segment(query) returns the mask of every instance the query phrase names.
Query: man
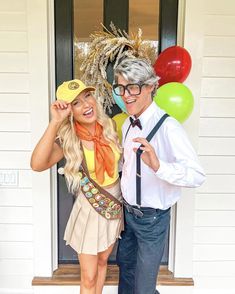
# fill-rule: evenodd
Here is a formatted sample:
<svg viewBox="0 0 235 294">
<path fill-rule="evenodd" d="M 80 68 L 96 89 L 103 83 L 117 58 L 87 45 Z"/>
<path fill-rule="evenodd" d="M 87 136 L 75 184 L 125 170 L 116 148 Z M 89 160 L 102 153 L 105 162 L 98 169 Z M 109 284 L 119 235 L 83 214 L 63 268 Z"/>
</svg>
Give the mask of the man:
<svg viewBox="0 0 235 294">
<path fill-rule="evenodd" d="M 117 261 L 120 269 L 119 288 L 118 294 L 150 294 L 159 293 L 156 289 L 156 282 L 170 221 L 170 208 L 179 199 L 181 187 L 198 187 L 203 183 L 205 176 L 194 151 L 181 125 L 173 117 L 166 117 L 165 112 L 158 107 L 153 100 L 158 83 L 158 80 L 151 65 L 146 61 L 139 58 L 126 58 L 115 68 L 115 83 L 113 87 L 114 92 L 122 97 L 130 117 L 125 122 L 122 127 L 123 135 L 124 159 L 121 182 L 121 186 L 124 199 L 125 229 L 119 242 Z M 148 135 L 161 119 L 162 124 L 149 143 L 146 139 Z M 138 163 L 137 153 L 141 156 Z"/>
</svg>

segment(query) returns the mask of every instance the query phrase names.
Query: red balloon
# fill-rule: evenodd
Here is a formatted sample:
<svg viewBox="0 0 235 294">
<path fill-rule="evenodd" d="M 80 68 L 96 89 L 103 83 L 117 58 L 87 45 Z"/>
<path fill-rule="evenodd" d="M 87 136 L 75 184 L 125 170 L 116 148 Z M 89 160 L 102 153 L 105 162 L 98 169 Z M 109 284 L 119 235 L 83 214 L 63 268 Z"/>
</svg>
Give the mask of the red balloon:
<svg viewBox="0 0 235 294">
<path fill-rule="evenodd" d="M 156 75 L 160 77 L 159 84 L 159 86 L 171 82 L 179 82 L 181 83 L 186 79 L 190 72 L 192 63 L 190 55 L 186 49 L 182 47 L 178 46 L 173 46 L 164 50 L 158 57 L 155 62 L 154 67 L 153 65 Z"/>
</svg>

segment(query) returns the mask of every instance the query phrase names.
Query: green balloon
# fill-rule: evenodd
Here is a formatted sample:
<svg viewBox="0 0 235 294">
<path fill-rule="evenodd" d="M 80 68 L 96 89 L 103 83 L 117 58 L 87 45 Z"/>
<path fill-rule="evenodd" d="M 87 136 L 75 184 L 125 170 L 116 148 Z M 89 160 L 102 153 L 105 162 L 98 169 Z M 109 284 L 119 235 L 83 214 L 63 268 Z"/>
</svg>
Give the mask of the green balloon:
<svg viewBox="0 0 235 294">
<path fill-rule="evenodd" d="M 184 85 L 181 83 L 176 82 L 172 82 L 163 85 L 159 88 L 155 97 L 154 98 L 155 103 L 167 113 L 182 123 L 183 122 L 189 117 L 193 109 L 194 103 L 194 99 L 192 93 L 189 89 L 189 88 Z"/>
</svg>

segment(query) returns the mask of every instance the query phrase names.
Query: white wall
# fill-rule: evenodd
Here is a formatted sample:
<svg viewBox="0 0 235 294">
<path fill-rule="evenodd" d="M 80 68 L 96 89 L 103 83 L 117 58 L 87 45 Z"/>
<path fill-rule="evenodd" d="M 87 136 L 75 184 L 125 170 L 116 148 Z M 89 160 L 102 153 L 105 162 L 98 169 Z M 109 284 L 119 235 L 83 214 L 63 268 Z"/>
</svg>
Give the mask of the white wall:
<svg viewBox="0 0 235 294">
<path fill-rule="evenodd" d="M 192 56 L 193 64 L 192 70 L 185 84 L 192 90 L 195 100 L 195 106 L 192 116 L 184 125 L 200 156 L 201 161 L 207 173 L 207 181 L 196 193 L 195 200 L 190 192 L 184 191 L 177 210 L 176 274 L 186 276 L 191 268 L 196 287 L 160 287 L 162 294 L 180 293 L 184 294 L 235 293 L 234 279 L 235 273 L 235 174 L 234 169 L 235 159 L 235 69 L 235 0 L 181 0 L 186 3 L 183 41 Z M 59 293 L 74 293 L 78 291 L 78 287 L 30 287 L 33 275 L 50 276 L 52 271 L 52 243 L 51 184 L 49 172 L 37 174 L 31 172 L 29 165 L 30 153 L 48 122 L 49 104 L 49 85 L 50 79 L 48 30 L 52 20 L 48 21 L 48 3 L 54 2 L 45 0 L 0 0 L 0 170 L 15 170 L 18 174 L 18 184 L 14 187 L 0 187 L 0 293 Z M 184 251 L 183 244 L 193 239 L 193 246 Z M 106 287 L 105 293 L 116 293 L 116 287 Z M 186 253 L 188 262 L 182 262 Z M 191 234 L 184 234 L 191 230 Z"/>
<path fill-rule="evenodd" d="M 50 243 L 51 237 L 50 212 L 50 177 L 49 172 L 43 173 L 39 176 L 35 176 L 31 171 L 29 163 L 32 148 L 40 136 L 48 121 L 48 63 L 47 18 L 47 0 L 0 0 L 0 176 L 5 172 L 15 171 L 17 177 L 15 186 L 0 186 L 0 293 L 33 293 L 31 283 L 33 276 L 42 270 L 38 264 L 47 258 L 47 268 L 43 267 L 44 272 L 51 272 L 50 261 L 51 247 Z M 46 225 L 41 233 L 41 224 L 42 216 Z M 42 240 L 38 236 L 39 232 Z"/>
<path fill-rule="evenodd" d="M 29 89 L 29 61 L 27 11 L 27 1 L 23 0 L 11 0 L 7 1 L 1 0 L 0 3 L 0 116 L 0 168 L 7 170 L 15 170 L 18 174 L 18 185 L 11 187 L 6 187 L 0 186 L 0 288 L 30 289 L 30 284 L 33 273 L 33 238 L 32 205 L 32 176 L 29 165 L 29 161 L 31 146 L 30 98 Z"/>
<path fill-rule="evenodd" d="M 186 30 L 187 22 L 190 27 L 190 18 L 195 8 L 200 14 L 193 25 L 198 26 L 198 39 L 193 41 L 198 46 L 199 58 L 195 60 L 199 62 L 193 66 L 201 68 L 201 77 L 200 98 L 200 109 L 199 142 L 198 150 L 202 164 L 207 174 L 207 179 L 205 183 L 197 192 L 195 200 L 194 250 L 193 261 L 193 275 L 196 288 L 234 289 L 235 293 L 235 201 L 235 116 L 235 48 L 235 0 L 207 0 L 205 1 L 187 1 Z M 190 43 L 194 38 L 190 29 L 186 34 L 186 42 Z"/>
</svg>

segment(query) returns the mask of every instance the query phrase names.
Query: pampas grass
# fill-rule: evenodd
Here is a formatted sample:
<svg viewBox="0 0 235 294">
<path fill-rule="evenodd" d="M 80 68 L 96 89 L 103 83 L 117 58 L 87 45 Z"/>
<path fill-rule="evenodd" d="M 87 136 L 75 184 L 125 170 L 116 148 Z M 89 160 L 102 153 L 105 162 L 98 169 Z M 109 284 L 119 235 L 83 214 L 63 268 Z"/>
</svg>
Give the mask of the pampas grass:
<svg viewBox="0 0 235 294">
<path fill-rule="evenodd" d="M 77 56 L 77 58 L 83 58 L 80 68 L 81 74 L 81 78 L 85 84 L 88 84 L 96 88 L 96 97 L 102 104 L 105 110 L 111 111 L 111 106 L 115 103 L 112 94 L 112 86 L 107 79 L 107 67 L 111 62 L 114 69 L 121 59 L 128 57 L 138 57 L 146 59 L 149 63 L 153 64 L 156 59 L 156 48 L 149 42 L 142 40 L 142 31 L 140 28 L 137 33 L 129 35 L 124 31 L 117 29 L 113 23 L 110 24 L 111 32 L 106 27 L 102 25 L 104 31 L 97 31 L 90 35 L 91 41 L 88 48 L 88 53 L 83 57 L 81 51 Z"/>
</svg>

